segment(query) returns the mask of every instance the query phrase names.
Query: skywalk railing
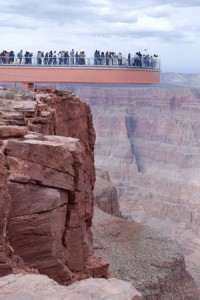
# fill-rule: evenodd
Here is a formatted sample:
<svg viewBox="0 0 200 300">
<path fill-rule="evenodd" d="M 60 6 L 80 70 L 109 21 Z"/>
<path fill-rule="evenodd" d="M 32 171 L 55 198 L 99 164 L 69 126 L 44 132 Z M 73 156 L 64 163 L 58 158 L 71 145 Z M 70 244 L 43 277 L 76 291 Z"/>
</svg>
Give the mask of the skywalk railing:
<svg viewBox="0 0 200 300">
<path fill-rule="evenodd" d="M 140 59 L 134 57 L 130 59 L 113 57 L 106 58 L 98 57 L 60 57 L 56 56 L 48 57 L 43 57 L 23 56 L 22 58 L 18 58 L 15 56 L 10 57 L 0 56 L 0 67 L 3 66 L 31 67 L 75 67 L 73 68 L 80 67 L 85 67 L 89 68 L 93 67 L 106 68 L 118 68 L 147 69 L 160 70 L 160 61 L 158 57 L 150 56 L 144 57 L 144 56 Z"/>
</svg>

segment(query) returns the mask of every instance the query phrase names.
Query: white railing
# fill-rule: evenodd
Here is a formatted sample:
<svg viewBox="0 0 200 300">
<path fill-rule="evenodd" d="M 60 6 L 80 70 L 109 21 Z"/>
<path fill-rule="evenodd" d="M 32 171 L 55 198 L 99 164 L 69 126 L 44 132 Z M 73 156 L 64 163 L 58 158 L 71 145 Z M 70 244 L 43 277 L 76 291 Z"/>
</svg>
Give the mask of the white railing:
<svg viewBox="0 0 200 300">
<path fill-rule="evenodd" d="M 115 68 L 124 68 L 151 69 L 160 70 L 160 60 L 156 57 L 152 56 L 148 57 L 142 57 L 142 59 L 133 59 L 135 58 L 127 59 L 125 58 L 119 59 L 116 57 L 109 58 L 95 57 L 65 57 L 39 57 L 27 56 L 29 57 L 24 56 L 20 58 L 15 57 L 17 56 L 9 57 L 0 56 L 0 66 L 21 66 L 25 67 L 26 66 L 31 67 L 29 66 L 38 67 L 99 67 L 106 68 L 104 67 Z"/>
</svg>

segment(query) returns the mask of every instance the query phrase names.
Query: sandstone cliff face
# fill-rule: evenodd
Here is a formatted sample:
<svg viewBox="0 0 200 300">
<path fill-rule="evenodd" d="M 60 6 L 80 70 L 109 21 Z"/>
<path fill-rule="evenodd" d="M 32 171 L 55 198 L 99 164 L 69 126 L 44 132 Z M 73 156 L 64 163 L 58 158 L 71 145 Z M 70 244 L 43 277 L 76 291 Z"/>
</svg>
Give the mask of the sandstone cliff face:
<svg viewBox="0 0 200 300">
<path fill-rule="evenodd" d="M 73 91 L 87 99 L 91 106 L 94 119 L 94 125 L 97 137 L 95 153 L 95 161 L 97 167 L 108 170 L 113 184 L 117 187 L 119 196 L 122 213 L 140 222 L 146 223 L 158 229 L 178 242 L 186 255 L 186 261 L 190 271 L 200 284 L 199 270 L 200 244 L 199 226 L 200 214 L 199 198 L 200 192 L 200 174 L 199 170 L 200 162 L 199 150 L 200 140 L 200 118 L 199 91 L 186 88 L 164 88 L 116 87 L 80 87 L 74 86 Z"/>
<path fill-rule="evenodd" d="M 107 276 L 108 263 L 92 255 L 92 235 L 90 230 L 93 214 L 93 192 L 95 177 L 93 152 L 95 137 L 89 105 L 82 103 L 73 95 L 60 93 L 46 95 L 38 93 L 35 101 L 21 100 L 2 100 L 1 123 L 0 130 L 1 146 L 0 159 L 1 169 L 0 182 L 1 204 L 0 208 L 1 220 L 0 226 L 1 250 L 0 263 L 1 275 L 11 272 L 4 262 L 2 257 L 6 256 L 6 246 L 9 242 L 16 254 L 22 258 L 29 267 L 38 269 L 41 273 L 46 274 L 60 283 L 67 284 L 79 278 Z"/>
<path fill-rule="evenodd" d="M 111 182 L 108 172 L 105 171 L 100 169 L 96 169 L 96 179 L 94 191 L 94 205 L 101 209 L 102 210 L 112 215 L 119 216 L 120 216 L 120 208 L 118 200 L 117 190 L 116 188 Z"/>
<path fill-rule="evenodd" d="M 12 269 L 12 265 L 10 265 L 9 261 L 10 253 L 9 249 L 9 245 L 6 234 L 7 230 L 7 225 L 9 214 L 11 202 L 11 200 L 10 196 L 8 192 L 7 181 L 7 177 L 8 173 L 6 168 L 7 164 L 5 157 L 1 151 L 0 153 L 0 200 L 1 198 L 0 205 L 0 276 L 3 276 L 8 274 L 11 273 Z"/>
</svg>

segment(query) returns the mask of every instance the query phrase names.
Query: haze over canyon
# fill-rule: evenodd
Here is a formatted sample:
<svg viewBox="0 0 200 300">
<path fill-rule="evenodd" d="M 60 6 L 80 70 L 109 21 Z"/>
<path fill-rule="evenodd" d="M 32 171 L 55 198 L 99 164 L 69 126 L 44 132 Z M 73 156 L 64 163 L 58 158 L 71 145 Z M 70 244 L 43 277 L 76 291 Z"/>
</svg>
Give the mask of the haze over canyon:
<svg viewBox="0 0 200 300">
<path fill-rule="evenodd" d="M 200 218 L 200 121 L 200 100 L 199 75 L 163 74 L 161 85 L 153 86 L 96 86 L 72 85 L 66 87 L 89 102 L 92 110 L 94 126 L 96 132 L 95 161 L 96 167 L 107 170 L 113 184 L 117 187 L 121 211 L 124 216 L 155 228 L 174 240 L 185 255 L 187 265 L 189 270 L 200 286 L 200 234 L 199 230 Z M 185 87 L 185 83 L 192 87 Z"/>
</svg>

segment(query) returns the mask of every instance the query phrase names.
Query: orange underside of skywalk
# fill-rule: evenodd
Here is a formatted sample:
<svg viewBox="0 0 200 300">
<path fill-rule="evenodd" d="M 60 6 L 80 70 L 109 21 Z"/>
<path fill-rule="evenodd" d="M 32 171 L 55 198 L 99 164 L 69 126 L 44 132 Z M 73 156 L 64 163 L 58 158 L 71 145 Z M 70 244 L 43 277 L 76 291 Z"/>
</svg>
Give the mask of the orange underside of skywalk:
<svg viewBox="0 0 200 300">
<path fill-rule="evenodd" d="M 71 68 L 70 67 L 66 68 L 52 67 L 54 68 L 42 67 L 11 67 L 11 66 L 5 68 L 2 64 L 0 67 L 0 82 L 12 82 L 35 83 L 89 83 L 112 84 L 153 84 L 160 83 L 160 70 L 153 70 L 125 68 L 121 69 L 116 68 L 112 69 L 106 68 L 81 68 L 77 67 Z"/>
</svg>

